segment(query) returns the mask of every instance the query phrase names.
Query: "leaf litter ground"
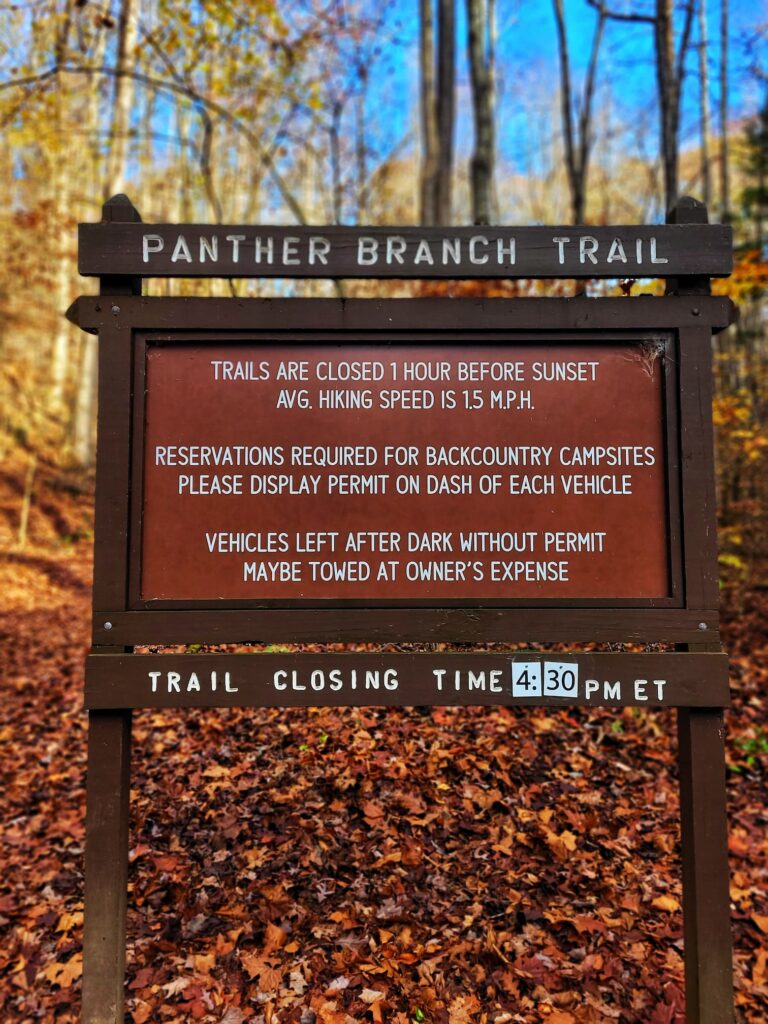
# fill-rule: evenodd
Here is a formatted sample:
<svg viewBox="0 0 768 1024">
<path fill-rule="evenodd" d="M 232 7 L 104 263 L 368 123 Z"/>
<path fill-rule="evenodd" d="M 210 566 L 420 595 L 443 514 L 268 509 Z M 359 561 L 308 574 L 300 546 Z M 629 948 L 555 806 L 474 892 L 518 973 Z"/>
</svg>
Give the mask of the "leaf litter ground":
<svg viewBox="0 0 768 1024">
<path fill-rule="evenodd" d="M 335 1024 L 363 1022 L 589 1024 L 608 1021 L 675 1024 L 684 1020 L 679 843 L 673 713 L 419 708 L 137 712 L 134 721 L 126 1021 Z M 43 513 L 24 552 L 7 545 L 0 561 L 3 701 L 0 705 L 2 839 L 0 893 L 0 1019 L 4 1022 L 77 1021 L 82 968 L 82 874 L 86 717 L 81 710 L 82 665 L 88 638 L 90 551 L 79 530 L 88 513 L 81 498 L 59 496 L 48 534 Z M 737 999 L 740 1020 L 756 1024 L 768 1018 L 765 779 L 768 745 L 765 727 L 768 594 L 739 595 L 725 617 L 725 642 L 733 657 L 734 709 L 728 714 L 729 808 Z"/>
</svg>

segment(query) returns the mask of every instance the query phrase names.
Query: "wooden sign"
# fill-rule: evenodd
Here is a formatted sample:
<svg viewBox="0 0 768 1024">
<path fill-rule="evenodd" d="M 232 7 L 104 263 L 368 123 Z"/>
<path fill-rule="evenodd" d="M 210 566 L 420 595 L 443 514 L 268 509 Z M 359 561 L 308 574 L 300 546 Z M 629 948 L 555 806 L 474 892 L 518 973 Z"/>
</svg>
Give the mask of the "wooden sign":
<svg viewBox="0 0 768 1024">
<path fill-rule="evenodd" d="M 133 703 L 148 707 L 282 707 L 329 706 L 482 705 L 572 707 L 576 706 L 705 707 L 729 705 L 727 657 L 718 653 L 686 654 L 563 653 L 547 654 L 531 651 L 497 654 L 280 654 L 258 653 L 242 655 L 204 654 L 158 655 L 92 654 L 88 664 L 86 702 L 89 708 L 108 708 Z"/>
<path fill-rule="evenodd" d="M 301 300 L 145 299 L 126 295 L 117 300 L 81 298 L 71 314 L 84 328 L 99 331 L 102 389 L 98 475 L 94 642 L 117 643 L 371 641 L 623 640 L 684 643 L 718 635 L 709 367 L 710 324 L 725 325 L 731 316 L 728 300 L 710 298 L 622 300 Z"/>
<path fill-rule="evenodd" d="M 732 230 L 729 226 L 703 224 L 658 226 L 477 228 L 347 227 L 140 224 L 107 222 L 80 225 L 79 266 L 81 275 L 114 275 L 158 277 L 413 278 L 582 278 L 669 277 L 691 275 L 727 276 L 732 270 Z"/>
<path fill-rule="evenodd" d="M 355 344 L 355 338 L 332 344 L 147 344 L 143 357 L 143 501 L 140 512 L 141 552 L 136 598 L 143 601 L 246 599 L 460 600 L 541 598 L 664 599 L 672 597 L 667 476 L 678 471 L 675 447 L 667 447 L 665 382 L 674 383 L 673 338 L 659 335 L 626 343 L 595 341 L 509 345 Z"/>
<path fill-rule="evenodd" d="M 92 653 L 87 658 L 85 700 L 90 712 L 83 1022 L 122 1022 L 131 708 L 465 705 L 677 708 L 683 855 L 687 1013 L 690 1024 L 733 1021 L 722 710 L 729 703 L 726 656 L 720 652 L 711 401 L 711 336 L 733 322 L 732 304 L 710 295 L 708 278 L 731 270 L 730 228 L 708 226 L 703 206 L 684 199 L 665 227 L 451 229 L 144 225 L 124 196 L 105 204 L 103 224 L 81 226 L 80 272 L 100 276 L 102 295 L 78 299 L 69 319 L 99 336 L 99 409 Z M 331 300 L 142 298 L 144 276 L 461 277 L 672 277 L 665 297 L 484 300 Z M 379 652 L 263 653 L 264 644 L 386 644 Z M 595 651 L 602 644 L 676 644 L 675 651 Z M 136 645 L 193 645 L 195 653 L 136 653 Z M 403 652 L 400 644 L 440 643 L 438 652 Z M 478 654 L 446 646 L 505 644 Z M 220 644 L 239 645 L 239 653 L 211 651 Z"/>
</svg>

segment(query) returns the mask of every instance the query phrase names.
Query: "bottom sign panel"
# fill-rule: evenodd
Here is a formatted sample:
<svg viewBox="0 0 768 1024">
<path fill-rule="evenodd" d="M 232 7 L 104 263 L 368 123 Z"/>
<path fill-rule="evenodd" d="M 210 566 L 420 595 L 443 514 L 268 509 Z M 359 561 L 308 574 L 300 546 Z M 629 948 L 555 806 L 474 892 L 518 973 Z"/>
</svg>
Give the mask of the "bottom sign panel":
<svg viewBox="0 0 768 1024">
<path fill-rule="evenodd" d="M 474 705 L 696 707 L 723 707 L 729 704 L 727 655 L 715 653 L 563 653 L 515 652 L 494 654 L 363 653 L 231 654 L 92 654 L 87 658 L 85 700 L 88 709 L 159 707 L 230 707 Z"/>
</svg>

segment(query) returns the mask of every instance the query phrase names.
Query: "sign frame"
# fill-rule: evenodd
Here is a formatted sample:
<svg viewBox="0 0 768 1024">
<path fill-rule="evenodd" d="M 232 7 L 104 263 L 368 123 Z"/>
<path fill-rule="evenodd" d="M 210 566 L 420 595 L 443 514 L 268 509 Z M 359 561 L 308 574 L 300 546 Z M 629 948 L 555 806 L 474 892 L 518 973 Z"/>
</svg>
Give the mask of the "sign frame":
<svg viewBox="0 0 768 1024">
<path fill-rule="evenodd" d="M 477 300 L 467 299 L 335 300 L 124 298 L 109 304 L 98 298 L 78 298 L 69 317 L 86 330 L 99 333 L 100 399 L 93 644 L 190 643 L 205 635 L 209 642 L 385 642 L 395 634 L 401 642 L 504 642 L 515 636 L 533 641 L 695 642 L 718 635 L 714 476 L 711 425 L 711 333 L 729 324 L 733 310 L 728 299 L 704 296 L 631 299 L 609 298 Z M 352 601 L 348 600 L 242 601 L 179 602 L 139 600 L 134 583 L 140 555 L 141 494 L 142 354 L 147 338 L 173 343 L 275 340 L 278 344 L 409 339 L 423 342 L 528 344 L 552 341 L 595 343 L 638 340 L 646 333 L 665 333 L 672 338 L 665 389 L 670 551 L 672 597 L 655 599 L 530 599 Z"/>
</svg>

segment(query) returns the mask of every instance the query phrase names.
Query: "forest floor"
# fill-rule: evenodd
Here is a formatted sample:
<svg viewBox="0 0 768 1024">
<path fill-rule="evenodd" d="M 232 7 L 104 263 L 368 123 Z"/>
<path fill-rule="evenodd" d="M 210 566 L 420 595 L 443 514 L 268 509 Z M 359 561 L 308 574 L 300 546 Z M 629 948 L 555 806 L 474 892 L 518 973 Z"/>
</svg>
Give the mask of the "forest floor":
<svg viewBox="0 0 768 1024">
<path fill-rule="evenodd" d="M 682 1022 L 684 1006 L 678 809 L 673 712 L 435 708 L 178 711 L 135 713 L 129 884 L 127 1021 L 336 1024 L 383 1021 L 398 1024 Z M 87 718 L 81 708 L 82 671 L 89 630 L 91 501 L 43 466 L 37 480 L 27 544 L 21 550 L 16 542 L 23 472 L 0 472 L 0 635 L 2 650 L 0 817 L 0 1021 L 78 1021 L 82 965 L 84 794 Z M 768 766 L 768 592 L 732 594 L 724 619 L 724 642 L 732 657 L 733 708 L 727 715 L 731 883 L 738 1020 L 761 1024 L 768 1018 L 768 851 L 765 779 Z"/>
</svg>

